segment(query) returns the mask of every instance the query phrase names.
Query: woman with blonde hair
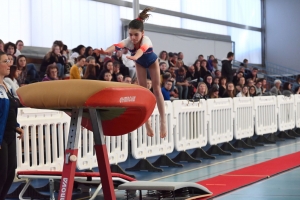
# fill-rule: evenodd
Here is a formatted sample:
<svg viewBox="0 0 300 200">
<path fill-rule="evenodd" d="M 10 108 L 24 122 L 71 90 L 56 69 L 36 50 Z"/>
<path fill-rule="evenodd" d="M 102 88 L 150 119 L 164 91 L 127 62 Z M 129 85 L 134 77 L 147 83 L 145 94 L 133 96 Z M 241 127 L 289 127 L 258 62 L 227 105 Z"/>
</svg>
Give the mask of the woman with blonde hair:
<svg viewBox="0 0 300 200">
<path fill-rule="evenodd" d="M 197 85 L 197 90 L 193 97 L 194 100 L 205 99 L 207 99 L 208 90 L 207 85 L 203 82 L 199 82 L 198 87 Z"/>
</svg>

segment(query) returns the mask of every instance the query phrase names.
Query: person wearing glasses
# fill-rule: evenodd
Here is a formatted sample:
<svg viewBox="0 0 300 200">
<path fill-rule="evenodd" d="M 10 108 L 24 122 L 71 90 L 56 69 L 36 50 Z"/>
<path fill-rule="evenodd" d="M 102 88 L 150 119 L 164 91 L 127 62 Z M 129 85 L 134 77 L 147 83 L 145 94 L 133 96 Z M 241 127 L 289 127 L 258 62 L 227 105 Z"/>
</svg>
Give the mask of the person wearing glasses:
<svg viewBox="0 0 300 200">
<path fill-rule="evenodd" d="M 0 123 L 0 171 L 0 175 L 1 179 L 0 184 L 0 200 L 4 200 L 13 182 L 15 175 L 15 171 L 17 166 L 16 151 L 16 133 L 20 134 L 17 138 L 21 139 L 23 135 L 23 130 L 19 126 L 17 122 L 17 115 L 18 101 L 14 97 L 11 92 L 10 86 L 4 83 L 4 77 L 10 75 L 10 61 L 7 56 L 4 52 L 0 51 Z"/>
</svg>

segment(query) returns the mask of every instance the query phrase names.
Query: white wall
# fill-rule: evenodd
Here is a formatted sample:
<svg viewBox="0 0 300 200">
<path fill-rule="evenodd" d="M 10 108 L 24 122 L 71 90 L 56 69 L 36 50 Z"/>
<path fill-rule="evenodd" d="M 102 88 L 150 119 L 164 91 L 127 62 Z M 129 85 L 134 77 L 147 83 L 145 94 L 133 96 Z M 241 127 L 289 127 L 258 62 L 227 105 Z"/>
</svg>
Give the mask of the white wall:
<svg viewBox="0 0 300 200">
<path fill-rule="evenodd" d="M 300 36 L 299 38 L 300 30 L 299 22 L 300 16 L 300 0 L 266 0 L 266 47 L 265 51 L 266 55 L 266 60 L 270 62 L 300 71 L 299 61 L 300 55 Z"/>
</svg>

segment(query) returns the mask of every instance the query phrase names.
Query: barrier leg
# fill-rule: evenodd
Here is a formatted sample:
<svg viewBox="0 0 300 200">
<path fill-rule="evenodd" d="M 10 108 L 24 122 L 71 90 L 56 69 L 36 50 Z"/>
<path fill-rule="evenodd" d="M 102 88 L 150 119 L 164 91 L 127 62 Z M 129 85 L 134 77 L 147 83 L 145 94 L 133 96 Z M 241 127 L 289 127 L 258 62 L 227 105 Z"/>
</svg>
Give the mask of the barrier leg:
<svg viewBox="0 0 300 200">
<path fill-rule="evenodd" d="M 183 167 L 183 165 L 181 164 L 176 163 L 172 160 L 166 155 L 161 155 L 156 161 L 152 163 L 155 167 L 167 166 L 168 167 Z"/>
<path fill-rule="evenodd" d="M 236 152 L 243 152 L 240 150 L 235 148 L 230 144 L 232 143 L 226 142 L 221 145 L 221 149 L 225 150 L 223 151 Z"/>
<path fill-rule="evenodd" d="M 272 141 L 268 139 L 263 135 L 260 135 L 260 137 L 259 135 L 255 141 L 260 143 L 271 144 L 275 144 L 276 143 L 275 140 Z"/>
<path fill-rule="evenodd" d="M 251 149 L 255 149 L 255 147 L 247 144 L 242 140 L 236 140 L 233 145 L 235 148 Z"/>
<path fill-rule="evenodd" d="M 277 142 L 278 141 L 285 141 L 285 139 L 281 138 L 276 135 L 276 133 L 272 133 L 274 134 L 269 134 L 267 138 L 268 140 Z"/>
<path fill-rule="evenodd" d="M 296 137 L 300 137 L 300 134 L 299 134 L 293 130 L 288 130 L 288 134 L 291 136 Z"/>
<path fill-rule="evenodd" d="M 211 159 L 213 159 L 217 158 L 208 154 L 201 148 L 196 148 L 198 149 L 195 149 L 193 153 L 190 155 L 195 158 Z"/>
<path fill-rule="evenodd" d="M 126 168 L 125 170 L 128 171 L 142 171 L 157 172 L 161 172 L 164 170 L 162 169 L 154 166 L 146 159 L 142 159 L 140 160 L 139 160 L 137 164 L 134 166 L 130 168 Z"/>
<path fill-rule="evenodd" d="M 123 174 L 130 177 L 135 178 L 135 176 L 130 174 L 128 174 L 117 164 L 114 164 L 110 165 L 110 168 L 112 173 L 116 173 Z"/>
<path fill-rule="evenodd" d="M 254 141 L 250 136 L 249 138 L 245 138 L 243 141 L 248 145 L 253 146 L 264 146 L 264 144 L 258 143 Z"/>
<path fill-rule="evenodd" d="M 212 145 L 207 151 L 208 154 L 211 155 L 215 154 L 218 155 L 230 155 L 232 154 L 223 150 L 217 145 Z"/>
<path fill-rule="evenodd" d="M 99 169 L 101 178 L 101 182 L 103 189 L 103 191 L 104 199 L 115 200 L 116 198 L 111 174 L 110 165 L 108 157 L 107 148 L 105 144 L 104 134 L 103 132 L 101 120 L 99 112 L 95 109 L 89 109 L 93 130 L 94 140 L 95 144 L 94 146 L 96 154 Z"/>
<path fill-rule="evenodd" d="M 74 181 L 74 177 L 76 168 L 76 164 L 78 152 L 78 145 L 79 135 L 81 127 L 82 115 L 83 110 L 81 109 L 74 109 L 72 111 L 70 127 L 68 139 L 67 147 L 65 151 L 65 156 L 63 169 L 58 199 L 61 200 L 71 200 L 72 198 L 72 194 Z"/>
<path fill-rule="evenodd" d="M 185 151 L 181 151 L 176 157 L 172 159 L 175 162 L 192 162 L 201 163 L 201 161 L 192 157 L 192 156 Z"/>
<path fill-rule="evenodd" d="M 290 139 L 296 139 L 296 138 L 290 135 L 289 135 L 287 131 L 281 131 L 278 135 L 279 138 Z"/>
</svg>

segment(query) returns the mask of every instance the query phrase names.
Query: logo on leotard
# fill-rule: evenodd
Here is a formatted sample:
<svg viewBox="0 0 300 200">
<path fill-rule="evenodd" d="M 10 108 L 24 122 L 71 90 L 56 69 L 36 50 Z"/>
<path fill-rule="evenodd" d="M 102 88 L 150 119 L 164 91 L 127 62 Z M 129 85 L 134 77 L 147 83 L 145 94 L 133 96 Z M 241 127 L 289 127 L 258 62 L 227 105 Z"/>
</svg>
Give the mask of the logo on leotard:
<svg viewBox="0 0 300 200">
<path fill-rule="evenodd" d="M 129 96 L 127 97 L 121 97 L 120 99 L 120 103 L 131 102 L 135 102 L 136 96 Z"/>
</svg>

